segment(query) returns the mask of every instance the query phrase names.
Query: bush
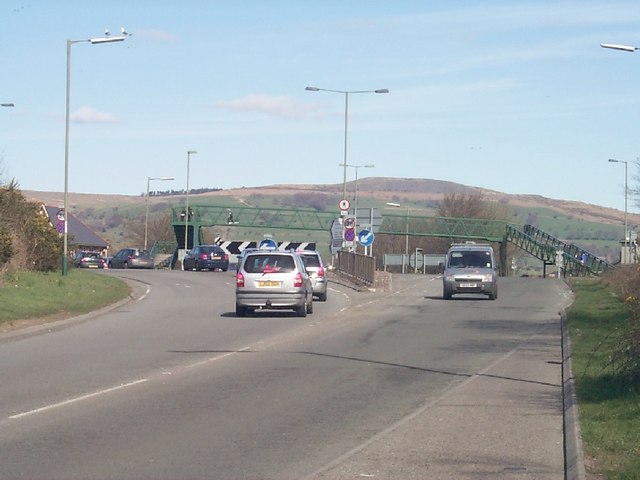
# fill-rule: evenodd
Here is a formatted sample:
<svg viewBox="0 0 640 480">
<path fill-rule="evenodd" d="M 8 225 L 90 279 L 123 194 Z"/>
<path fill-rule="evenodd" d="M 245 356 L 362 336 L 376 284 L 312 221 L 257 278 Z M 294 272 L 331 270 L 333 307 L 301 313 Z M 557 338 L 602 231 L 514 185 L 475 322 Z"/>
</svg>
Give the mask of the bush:
<svg viewBox="0 0 640 480">
<path fill-rule="evenodd" d="M 611 364 L 614 369 L 628 380 L 630 384 L 636 387 L 640 386 L 640 267 L 635 265 L 620 266 L 606 274 L 603 278 L 618 294 L 628 304 L 630 314 L 624 329 L 618 337 L 618 341 L 611 356 Z"/>
<path fill-rule="evenodd" d="M 62 251 L 62 241 L 59 235 L 38 204 L 27 201 L 14 181 L 8 184 L 0 186 L 0 218 L 4 219 L 0 229 L 0 270 L 27 270 L 47 272 L 55 270 L 58 266 Z"/>
</svg>

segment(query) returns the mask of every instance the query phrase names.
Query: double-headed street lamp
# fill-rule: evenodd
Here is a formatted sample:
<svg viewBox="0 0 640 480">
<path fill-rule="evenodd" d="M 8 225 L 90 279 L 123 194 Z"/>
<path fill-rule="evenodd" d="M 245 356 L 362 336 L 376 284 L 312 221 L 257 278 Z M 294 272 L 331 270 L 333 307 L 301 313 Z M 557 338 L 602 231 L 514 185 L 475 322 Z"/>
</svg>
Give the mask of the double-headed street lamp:
<svg viewBox="0 0 640 480">
<path fill-rule="evenodd" d="M 344 128 L 344 156 L 342 166 L 343 164 L 343 195 L 342 199 L 346 199 L 347 165 L 348 167 L 347 158 L 347 148 L 348 126 L 348 110 L 349 96 L 350 94 L 373 93 L 389 93 L 389 90 L 385 88 L 384 89 L 352 91 L 336 90 L 307 86 L 305 90 L 314 92 L 323 91 L 344 94 L 345 98 Z"/>
<path fill-rule="evenodd" d="M 197 151 L 193 150 L 189 150 L 187 153 L 187 163 L 186 190 L 186 209 L 184 213 L 185 215 L 185 237 L 184 246 L 185 254 L 188 247 L 188 235 L 189 211 L 189 194 L 190 186 L 189 188 L 190 165 L 190 156 L 193 154 L 197 154 Z"/>
<path fill-rule="evenodd" d="M 144 243 L 144 249 L 147 250 L 148 240 L 148 229 L 149 207 L 150 181 L 154 180 L 165 181 L 174 180 L 174 177 L 147 177 L 147 185 L 145 201 L 145 220 Z"/>
<path fill-rule="evenodd" d="M 628 162 L 626 161 L 614 159 L 609 159 L 608 162 L 615 163 L 620 163 L 624 164 L 625 175 L 624 192 L 624 239 L 625 253 L 625 257 L 627 257 L 626 248 L 627 250 L 628 234 L 627 211 L 627 207 L 628 201 L 627 203 L 628 193 Z"/>
<path fill-rule="evenodd" d="M 64 154 L 65 158 L 64 177 L 64 196 L 63 203 L 64 219 L 63 242 L 62 275 L 67 275 L 68 271 L 68 187 L 69 165 L 69 137 L 70 115 L 70 83 L 71 61 L 71 46 L 77 43 L 83 43 L 100 44 L 118 42 L 124 41 L 127 36 L 123 28 L 123 35 L 112 37 L 107 34 L 105 37 L 85 39 L 86 40 L 67 40 L 66 47 L 66 99 L 65 122 L 65 149 Z"/>
</svg>

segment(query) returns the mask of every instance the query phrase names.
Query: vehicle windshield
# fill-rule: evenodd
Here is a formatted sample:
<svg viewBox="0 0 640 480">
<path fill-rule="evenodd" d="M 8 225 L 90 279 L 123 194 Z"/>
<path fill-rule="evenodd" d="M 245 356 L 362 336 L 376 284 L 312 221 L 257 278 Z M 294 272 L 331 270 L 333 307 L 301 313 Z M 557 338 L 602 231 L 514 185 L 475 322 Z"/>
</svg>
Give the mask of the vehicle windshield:
<svg viewBox="0 0 640 480">
<path fill-rule="evenodd" d="M 449 263 L 449 267 L 454 268 L 492 268 L 491 256 L 490 252 L 470 251 L 455 251 L 450 253 Z"/>
</svg>

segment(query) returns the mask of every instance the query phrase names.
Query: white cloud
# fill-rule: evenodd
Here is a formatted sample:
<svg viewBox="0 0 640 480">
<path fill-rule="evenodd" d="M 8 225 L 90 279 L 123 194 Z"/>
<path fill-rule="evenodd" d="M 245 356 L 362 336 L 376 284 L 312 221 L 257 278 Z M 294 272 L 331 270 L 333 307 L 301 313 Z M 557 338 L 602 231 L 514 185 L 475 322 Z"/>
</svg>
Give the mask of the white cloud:
<svg viewBox="0 0 640 480">
<path fill-rule="evenodd" d="M 90 107 L 81 107 L 74 112 L 70 114 L 70 120 L 76 123 L 115 123 L 119 121 L 117 117 L 111 114 L 105 113 L 100 112 Z"/>
<path fill-rule="evenodd" d="M 214 104 L 214 107 L 241 112 L 257 112 L 272 116 L 288 118 L 297 118 L 302 117 L 317 109 L 303 103 L 299 103 L 287 96 L 272 96 L 264 94 L 250 94 L 240 98 L 228 101 L 219 101 Z"/>
</svg>

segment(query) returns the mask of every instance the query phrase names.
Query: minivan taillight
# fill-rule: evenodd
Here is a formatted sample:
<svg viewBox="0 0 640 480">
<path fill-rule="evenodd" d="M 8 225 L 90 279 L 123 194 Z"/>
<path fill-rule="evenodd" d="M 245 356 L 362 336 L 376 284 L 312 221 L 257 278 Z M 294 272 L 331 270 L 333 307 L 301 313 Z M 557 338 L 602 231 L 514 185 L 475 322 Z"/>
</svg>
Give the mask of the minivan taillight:
<svg viewBox="0 0 640 480">
<path fill-rule="evenodd" d="M 236 286 L 239 287 L 244 287 L 245 285 L 245 281 L 244 276 L 242 273 L 238 272 L 236 276 Z"/>
<path fill-rule="evenodd" d="M 320 277 L 324 277 L 325 275 L 325 269 L 323 267 L 319 267 L 318 271 L 317 272 L 317 276 Z"/>
<path fill-rule="evenodd" d="M 303 278 L 300 272 L 298 272 L 295 277 L 293 282 L 293 286 L 296 287 L 301 287 L 303 284 Z"/>
</svg>

